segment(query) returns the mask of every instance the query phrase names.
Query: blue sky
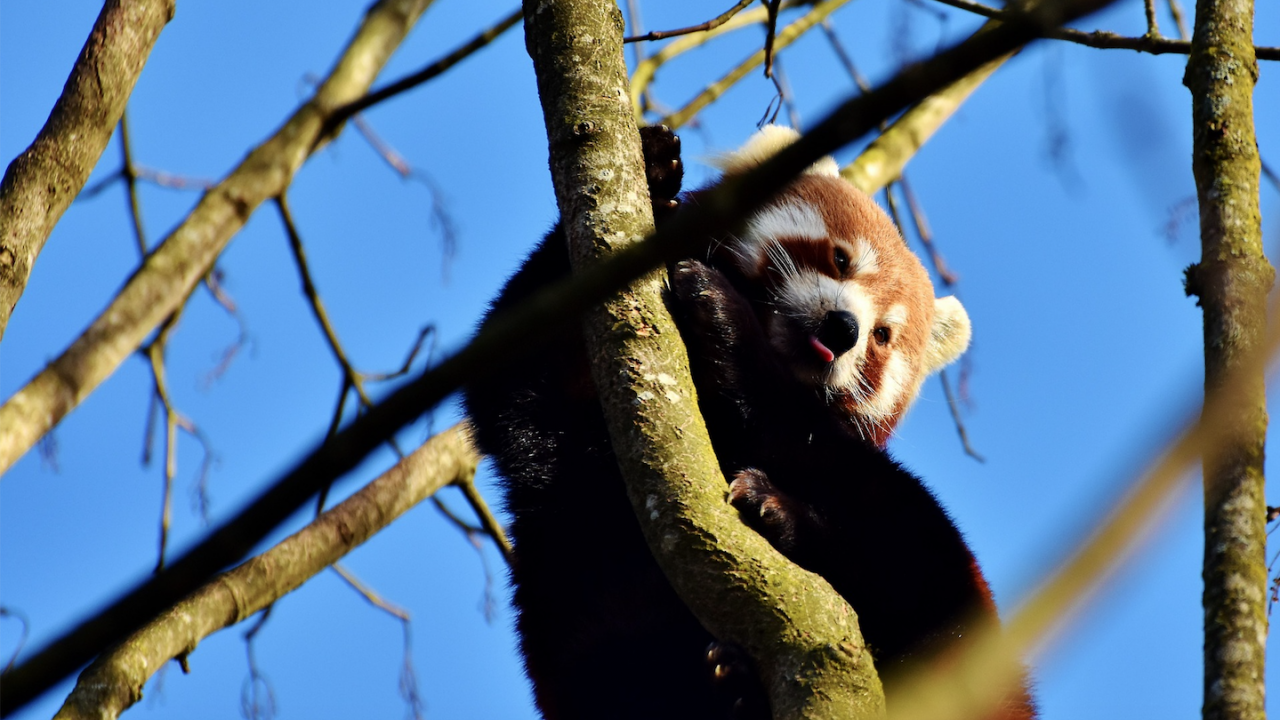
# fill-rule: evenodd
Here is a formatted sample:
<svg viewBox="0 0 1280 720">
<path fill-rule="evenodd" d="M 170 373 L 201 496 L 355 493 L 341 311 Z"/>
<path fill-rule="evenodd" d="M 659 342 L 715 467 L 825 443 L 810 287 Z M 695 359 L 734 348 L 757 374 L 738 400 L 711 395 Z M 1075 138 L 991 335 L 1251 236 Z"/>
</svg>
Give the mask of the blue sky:
<svg viewBox="0 0 1280 720">
<path fill-rule="evenodd" d="M 973 544 L 1005 611 L 1017 604 L 1106 510 L 1198 397 L 1202 370 L 1200 312 L 1181 290 L 1181 270 L 1199 256 L 1194 210 L 1174 223 L 1193 195 L 1189 95 L 1180 82 L 1185 59 L 1049 43 L 1030 48 L 996 74 L 907 168 L 975 325 L 967 429 L 985 464 L 963 455 L 938 384 L 930 380 L 891 449 L 933 487 Z M 398 178 L 351 128 L 303 168 L 288 195 L 334 324 L 359 368 L 373 372 L 397 367 L 421 326 L 434 324 L 442 352 L 466 342 L 485 304 L 555 218 L 543 128 L 529 61 L 518 29 L 438 80 L 369 112 L 366 119 L 431 183 Z M 28 616 L 36 648 L 144 576 L 154 564 L 162 475 L 139 464 L 150 381 L 144 362 L 133 357 L 56 429 L 56 463 L 32 451 L 0 483 L 0 603 Z M 303 300 L 277 213 L 266 204 L 235 239 L 219 264 L 252 339 L 221 377 L 210 376 L 239 326 L 203 292 L 195 295 L 169 345 L 169 381 L 175 404 L 207 434 L 217 456 L 209 481 L 214 522 L 229 515 L 324 433 L 340 378 Z M 230 1 L 182 4 L 161 36 L 129 105 L 136 163 L 173 173 L 216 180 L 279 126 L 350 38 L 365 2 Z M 1197 718 L 1200 708 L 1200 501 L 1191 481 L 1160 529 L 1034 664 L 1045 719 Z M 482 556 L 431 507 L 423 505 L 348 557 L 346 567 L 413 616 L 413 660 L 430 717 L 534 718 L 515 650 L 500 556 L 487 546 Z M 271 679 L 279 717 L 400 717 L 406 712 L 397 690 L 402 629 L 327 571 L 279 603 L 254 645 L 258 667 Z M 72 205 L 41 255 L 0 350 L 0 397 L 8 397 L 71 341 L 108 301 L 138 262 L 121 186 Z M 7 164 L 41 127 L 101 6 L 87 0 L 40 3 L 0 0 L 0 155 Z M 872 82 L 978 25 L 971 17 L 896 0 L 861 0 L 836 13 L 835 26 Z M 131 715 L 234 718 L 248 669 L 241 625 L 206 640 L 190 657 L 190 676 L 169 667 Z M 683 130 L 690 187 L 711 177 L 699 158 L 738 145 L 756 126 L 774 92 L 756 73 L 703 114 L 701 128 Z M 438 0 L 388 66 L 387 80 L 415 70 L 514 9 L 505 2 Z M 782 53 L 803 122 L 813 122 L 853 88 L 823 37 L 813 33 Z M 748 29 L 663 68 L 656 87 L 660 101 L 678 106 L 758 46 L 760 33 Z M 173 543 L 180 549 L 207 529 L 191 502 L 203 450 L 185 436 L 180 442 Z M 1254 99 L 1262 157 L 1280 169 L 1280 81 L 1266 63 Z M 157 242 L 187 214 L 198 195 L 143 184 L 142 200 L 150 243 Z M 708 19 L 729 3 L 701 1 L 644 8 L 647 29 L 676 27 Z M 1137 36 L 1144 30 L 1142 4 L 1126 1 L 1087 24 Z M 457 250 L 451 257 L 431 213 L 434 186 L 457 226 Z M 1280 6 L 1262 2 L 1256 43 L 1280 46 Z M 1264 183 L 1262 203 L 1268 253 L 1275 251 L 1280 194 Z M 393 461 L 382 451 L 338 486 L 339 496 L 353 491 Z M 51 716 L 69 687 L 66 683 L 20 716 Z M 0 656 L 13 652 L 20 625 L 0 619 Z M 119 144 L 112 140 L 91 182 L 119 168 Z M 430 431 L 423 422 L 402 434 L 404 444 L 419 443 Z M 433 419 L 438 429 L 458 417 L 451 401 Z M 449 489 L 443 500 L 464 511 L 460 497 Z M 494 599 L 492 619 L 482 612 L 487 591 Z M 298 516 L 275 539 L 304 524 Z"/>
</svg>

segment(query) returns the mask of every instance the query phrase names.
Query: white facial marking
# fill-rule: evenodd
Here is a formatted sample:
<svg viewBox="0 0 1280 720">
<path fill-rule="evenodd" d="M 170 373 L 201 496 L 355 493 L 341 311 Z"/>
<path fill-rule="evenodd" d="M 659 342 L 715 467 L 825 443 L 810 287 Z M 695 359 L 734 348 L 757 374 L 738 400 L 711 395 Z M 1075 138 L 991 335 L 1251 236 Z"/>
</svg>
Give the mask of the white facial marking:
<svg viewBox="0 0 1280 720">
<path fill-rule="evenodd" d="M 864 361 L 870 330 L 868 320 L 875 317 L 874 303 L 863 288 L 856 282 L 836 280 L 826 275 L 811 271 L 802 271 L 791 275 L 777 288 L 775 302 L 781 313 L 796 319 L 815 324 L 828 312 L 844 310 L 853 314 L 861 328 L 855 345 L 833 362 L 826 375 L 819 380 L 830 388 L 857 390 L 860 376 L 859 370 Z M 778 342 L 786 342 L 779 337 Z"/>
<path fill-rule="evenodd" d="M 906 387 L 910 372 L 910 368 L 900 353 L 893 353 L 886 364 L 881 377 L 879 392 L 875 394 L 865 406 L 867 413 L 878 420 L 886 418 L 891 415 L 894 408 Z"/>
<path fill-rule="evenodd" d="M 799 238 L 824 241 L 828 235 L 827 227 L 819 212 L 808 204 L 796 202 L 781 204 L 764 209 L 749 220 L 745 231 L 739 240 L 740 246 L 734 250 L 744 274 L 755 275 L 756 265 L 765 255 L 774 241 L 785 238 Z"/>
<path fill-rule="evenodd" d="M 864 239 L 860 238 L 853 243 L 854 247 L 854 252 L 851 261 L 855 275 L 864 274 L 872 274 L 878 271 L 878 256 L 874 248 Z"/>
<path fill-rule="evenodd" d="M 894 304 L 889 309 L 881 319 L 881 323 L 893 328 L 899 328 L 907 325 L 908 317 L 908 311 L 906 307 L 900 304 Z"/>
</svg>

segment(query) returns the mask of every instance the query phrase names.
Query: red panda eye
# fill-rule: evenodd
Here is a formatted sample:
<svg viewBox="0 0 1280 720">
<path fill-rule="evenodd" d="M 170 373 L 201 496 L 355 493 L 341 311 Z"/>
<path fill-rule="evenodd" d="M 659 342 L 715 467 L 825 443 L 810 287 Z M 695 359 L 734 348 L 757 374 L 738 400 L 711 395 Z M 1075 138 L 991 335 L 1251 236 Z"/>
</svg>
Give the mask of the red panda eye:
<svg viewBox="0 0 1280 720">
<path fill-rule="evenodd" d="M 833 251 L 833 257 L 837 270 L 842 273 L 846 272 L 850 264 L 850 258 L 848 253 L 841 246 L 836 246 Z"/>
<path fill-rule="evenodd" d="M 874 330 L 873 334 L 878 344 L 882 346 L 887 345 L 891 338 L 891 332 L 889 328 L 882 326 Z"/>
</svg>

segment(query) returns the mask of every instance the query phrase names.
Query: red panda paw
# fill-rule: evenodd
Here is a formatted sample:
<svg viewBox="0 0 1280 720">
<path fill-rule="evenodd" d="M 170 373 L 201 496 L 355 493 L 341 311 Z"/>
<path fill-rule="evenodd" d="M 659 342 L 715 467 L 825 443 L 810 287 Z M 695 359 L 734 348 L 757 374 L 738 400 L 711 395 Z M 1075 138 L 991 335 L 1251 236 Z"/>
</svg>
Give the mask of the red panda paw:
<svg viewBox="0 0 1280 720">
<path fill-rule="evenodd" d="M 681 145 L 680 138 L 666 125 L 654 125 L 640 128 L 641 142 L 645 165 L 646 178 L 656 220 L 661 220 L 678 207 L 684 169 L 680 155 Z"/>
<path fill-rule="evenodd" d="M 798 528 L 806 514 L 805 507 L 775 487 L 764 472 L 753 468 L 748 468 L 738 472 L 730 483 L 728 493 L 729 501 L 740 513 L 746 522 L 781 551 L 785 552 L 795 545 Z"/>
<path fill-rule="evenodd" d="M 705 660 L 711 672 L 712 682 L 717 695 L 724 697 L 730 709 L 728 718 L 732 720 L 767 720 L 771 717 L 767 696 L 750 657 L 743 648 L 733 643 L 714 641 L 705 650 Z"/>
</svg>

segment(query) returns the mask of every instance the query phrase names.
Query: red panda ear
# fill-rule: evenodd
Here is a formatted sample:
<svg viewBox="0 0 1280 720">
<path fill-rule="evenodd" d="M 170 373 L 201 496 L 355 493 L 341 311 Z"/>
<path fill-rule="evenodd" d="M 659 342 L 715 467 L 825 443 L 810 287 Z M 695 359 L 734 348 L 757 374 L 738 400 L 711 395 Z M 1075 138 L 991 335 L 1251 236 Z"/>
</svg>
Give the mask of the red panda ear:
<svg viewBox="0 0 1280 720">
<path fill-rule="evenodd" d="M 774 125 L 766 125 L 751 136 L 741 148 L 709 158 L 711 164 L 717 167 L 726 175 L 738 173 L 756 167 L 799 139 L 800 133 L 791 128 Z M 814 163 L 805 173 L 839 177 L 839 167 L 833 158 L 827 156 Z"/>
<path fill-rule="evenodd" d="M 925 354 L 925 375 L 932 374 L 957 359 L 968 347 L 971 336 L 971 325 L 967 313 L 959 301 L 953 295 L 934 300 L 934 317 Z"/>
</svg>

